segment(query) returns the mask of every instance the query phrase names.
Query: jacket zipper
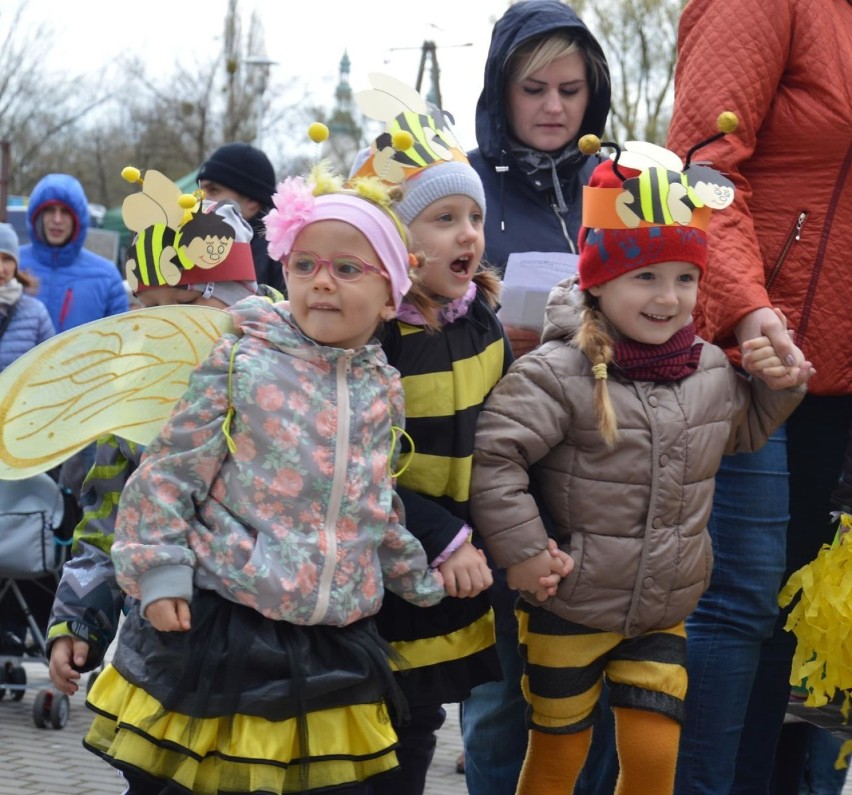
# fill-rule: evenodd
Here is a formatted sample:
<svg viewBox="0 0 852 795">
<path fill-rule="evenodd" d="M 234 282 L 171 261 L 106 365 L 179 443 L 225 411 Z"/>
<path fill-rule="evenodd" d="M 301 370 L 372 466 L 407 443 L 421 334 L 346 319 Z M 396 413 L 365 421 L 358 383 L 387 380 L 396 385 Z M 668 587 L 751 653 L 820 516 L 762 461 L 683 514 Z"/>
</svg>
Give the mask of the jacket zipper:
<svg viewBox="0 0 852 795">
<path fill-rule="evenodd" d="M 505 150 L 501 150 L 501 157 L 500 164 L 495 166 L 495 171 L 500 177 L 499 181 L 500 187 L 500 231 L 505 233 L 505 199 L 504 195 L 505 181 L 504 173 L 508 172 L 509 168 L 504 162 L 505 154 Z"/>
<path fill-rule="evenodd" d="M 326 617 L 330 600 L 330 592 L 336 568 L 337 550 L 336 524 L 339 516 L 346 479 L 346 473 L 349 457 L 348 443 L 350 430 L 350 399 L 348 379 L 353 351 L 348 351 L 338 360 L 336 370 L 337 392 L 337 427 L 335 460 L 331 494 L 322 532 L 326 537 L 327 544 L 318 585 L 317 603 L 308 623 L 317 624 Z"/>
<path fill-rule="evenodd" d="M 73 293 L 73 289 L 69 287 L 66 291 L 64 297 L 58 318 L 59 328 L 57 329 L 57 333 L 64 330 L 65 321 L 69 312 Z"/>
<path fill-rule="evenodd" d="M 766 291 L 769 292 L 774 282 L 779 274 L 789 252 L 794 242 L 798 242 L 801 238 L 802 228 L 808 216 L 808 211 L 801 210 L 799 214 L 796 222 L 793 228 L 788 234 L 780 253 L 766 282 Z"/>
</svg>

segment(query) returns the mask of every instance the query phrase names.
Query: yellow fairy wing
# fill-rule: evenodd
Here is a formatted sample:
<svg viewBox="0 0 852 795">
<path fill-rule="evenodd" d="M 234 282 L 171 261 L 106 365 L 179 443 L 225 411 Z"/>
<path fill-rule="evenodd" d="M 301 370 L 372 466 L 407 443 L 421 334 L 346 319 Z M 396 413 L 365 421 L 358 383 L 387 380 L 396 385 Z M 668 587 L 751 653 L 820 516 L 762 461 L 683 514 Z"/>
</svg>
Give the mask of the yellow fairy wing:
<svg viewBox="0 0 852 795">
<path fill-rule="evenodd" d="M 145 445 L 151 441 L 186 388 L 191 371 L 205 358 L 221 335 L 234 330 L 230 314 L 210 307 L 169 305 L 123 313 L 73 328 L 42 343 L 11 364 L 0 375 L 0 479 L 16 480 L 49 470 L 109 431 Z"/>
</svg>

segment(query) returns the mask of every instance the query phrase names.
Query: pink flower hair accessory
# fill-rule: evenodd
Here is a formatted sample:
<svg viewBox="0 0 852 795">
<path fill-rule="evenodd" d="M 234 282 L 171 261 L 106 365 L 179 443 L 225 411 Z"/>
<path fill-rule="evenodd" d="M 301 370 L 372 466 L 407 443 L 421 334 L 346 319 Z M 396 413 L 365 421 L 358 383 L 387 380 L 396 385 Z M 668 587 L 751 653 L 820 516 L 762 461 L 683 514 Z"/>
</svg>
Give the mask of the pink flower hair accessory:
<svg viewBox="0 0 852 795">
<path fill-rule="evenodd" d="M 316 200 L 311 188 L 301 176 L 287 178 L 279 184 L 272 198 L 274 207 L 264 218 L 269 256 L 275 260 L 282 261 L 290 252 L 297 235 L 311 220 L 314 213 Z"/>
</svg>

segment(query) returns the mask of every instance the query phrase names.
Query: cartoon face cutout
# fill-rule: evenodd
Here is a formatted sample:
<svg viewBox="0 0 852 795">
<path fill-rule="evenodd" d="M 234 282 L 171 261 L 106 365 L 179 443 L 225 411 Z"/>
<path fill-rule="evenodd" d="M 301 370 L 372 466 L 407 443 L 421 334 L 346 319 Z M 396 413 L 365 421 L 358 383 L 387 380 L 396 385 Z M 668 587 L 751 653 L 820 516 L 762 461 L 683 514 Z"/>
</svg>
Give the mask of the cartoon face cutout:
<svg viewBox="0 0 852 795">
<path fill-rule="evenodd" d="M 713 210 L 722 210 L 729 206 L 734 199 L 735 189 L 733 183 L 718 171 L 707 166 L 697 165 L 690 165 L 685 172 L 690 185 L 699 199 Z"/>
<path fill-rule="evenodd" d="M 221 263 L 230 251 L 236 235 L 235 228 L 216 212 L 202 212 L 194 215 L 180 230 L 179 251 L 192 264 L 203 269 L 210 269 Z"/>
<path fill-rule="evenodd" d="M 234 241 L 234 237 L 220 237 L 212 235 L 204 238 L 196 237 L 185 244 L 184 248 L 189 259 L 198 267 L 205 269 L 213 268 L 222 262 L 228 255 Z"/>
</svg>

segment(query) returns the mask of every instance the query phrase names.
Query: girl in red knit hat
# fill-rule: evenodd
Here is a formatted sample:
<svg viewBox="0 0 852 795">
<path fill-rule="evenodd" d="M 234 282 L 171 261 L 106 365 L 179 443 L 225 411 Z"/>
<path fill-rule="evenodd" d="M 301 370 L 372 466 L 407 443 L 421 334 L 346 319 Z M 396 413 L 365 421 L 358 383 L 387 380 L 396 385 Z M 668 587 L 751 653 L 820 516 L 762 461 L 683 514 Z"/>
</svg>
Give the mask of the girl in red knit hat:
<svg viewBox="0 0 852 795">
<path fill-rule="evenodd" d="M 580 238 L 579 284 L 563 282 L 550 293 L 542 346 L 517 360 L 489 397 L 477 427 L 471 494 L 472 516 L 498 566 L 506 568 L 509 585 L 518 590 L 519 639 L 525 664 L 522 688 L 529 705 L 529 745 L 517 793 L 571 792 L 589 748 L 604 677 L 615 716 L 620 772 L 616 794 L 663 795 L 672 791 L 687 680 L 684 621 L 709 583 L 713 554 L 707 529 L 716 471 L 724 452 L 758 449 L 801 400 L 811 369 L 785 367 L 765 337 L 746 342 L 745 370 L 771 379 L 777 390 L 734 369 L 720 348 L 697 338 L 691 317 L 706 262 L 706 220 L 719 192 L 702 167 L 699 182 L 689 170 L 676 172 L 668 165 L 651 165 L 640 173 L 608 160 L 597 168 L 584 194 L 584 225 Z M 538 578 L 550 572 L 549 537 L 574 559 L 573 570 L 560 581 L 554 596 L 542 592 Z M 545 516 L 529 490 L 536 480 Z"/>
</svg>

